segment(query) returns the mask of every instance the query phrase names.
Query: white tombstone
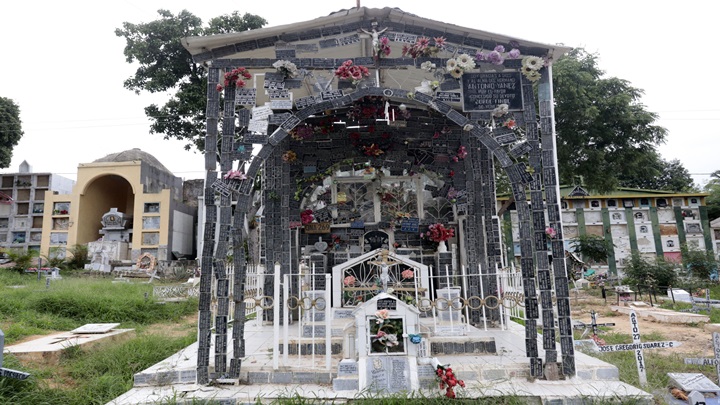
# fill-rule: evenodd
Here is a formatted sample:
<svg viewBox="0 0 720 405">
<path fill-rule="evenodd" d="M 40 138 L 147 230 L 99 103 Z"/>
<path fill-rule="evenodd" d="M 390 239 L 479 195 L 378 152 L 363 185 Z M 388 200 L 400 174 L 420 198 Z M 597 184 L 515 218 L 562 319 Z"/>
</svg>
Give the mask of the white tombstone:
<svg viewBox="0 0 720 405">
<path fill-rule="evenodd" d="M 353 311 L 356 327 L 356 344 L 358 356 L 359 391 L 394 392 L 415 390 L 419 388 L 417 361 L 420 340 L 419 321 L 419 313 L 418 309 L 403 302 L 393 295 L 385 293 L 381 293 L 359 306 Z"/>
</svg>

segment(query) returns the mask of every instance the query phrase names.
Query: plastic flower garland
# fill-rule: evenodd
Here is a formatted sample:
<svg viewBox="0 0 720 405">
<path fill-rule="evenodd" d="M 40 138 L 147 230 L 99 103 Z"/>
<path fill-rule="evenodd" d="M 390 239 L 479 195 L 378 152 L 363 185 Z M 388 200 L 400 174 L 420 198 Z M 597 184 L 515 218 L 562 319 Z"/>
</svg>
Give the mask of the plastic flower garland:
<svg viewBox="0 0 720 405">
<path fill-rule="evenodd" d="M 438 243 L 446 241 L 455 236 L 453 228 L 447 228 L 441 223 L 429 225 L 427 233 L 421 234 L 421 237 L 425 237 L 433 241 Z"/>
<path fill-rule="evenodd" d="M 465 384 L 463 380 L 458 380 L 449 366 L 437 365 L 436 373 L 439 380 L 439 388 L 446 390 L 445 396 L 452 399 L 456 398 L 456 395 L 454 391 L 455 387 L 459 385 L 460 387 L 465 388 Z"/>
<path fill-rule="evenodd" d="M 244 67 L 239 67 L 229 72 L 226 72 L 224 76 L 224 84 L 218 84 L 216 87 L 217 91 L 222 91 L 224 87 L 228 86 L 233 82 L 237 88 L 241 88 L 245 87 L 246 83 L 243 79 L 249 79 L 252 77 L 248 70 Z"/>
</svg>

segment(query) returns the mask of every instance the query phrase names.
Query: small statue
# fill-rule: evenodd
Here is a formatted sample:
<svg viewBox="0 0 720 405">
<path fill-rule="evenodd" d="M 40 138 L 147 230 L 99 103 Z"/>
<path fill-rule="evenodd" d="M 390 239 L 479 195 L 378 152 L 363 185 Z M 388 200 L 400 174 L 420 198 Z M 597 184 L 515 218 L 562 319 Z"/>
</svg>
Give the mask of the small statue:
<svg viewBox="0 0 720 405">
<path fill-rule="evenodd" d="M 377 22 L 373 22 L 372 25 L 373 27 L 371 32 L 361 28 L 362 32 L 371 36 L 372 38 L 372 42 L 373 56 L 377 56 L 378 51 L 380 42 L 379 41 L 379 35 L 387 31 L 387 27 L 377 32 L 376 26 L 377 28 Z"/>
</svg>

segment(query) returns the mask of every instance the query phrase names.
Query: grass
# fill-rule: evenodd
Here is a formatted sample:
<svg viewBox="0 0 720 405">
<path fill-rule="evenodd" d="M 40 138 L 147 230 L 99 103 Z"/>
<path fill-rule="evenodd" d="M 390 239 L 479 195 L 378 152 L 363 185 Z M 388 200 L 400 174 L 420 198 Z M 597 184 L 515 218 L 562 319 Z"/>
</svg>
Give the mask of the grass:
<svg viewBox="0 0 720 405">
<path fill-rule="evenodd" d="M 196 340 L 195 323 L 186 319 L 197 312 L 197 299 L 192 299 L 185 302 L 158 304 L 152 296 L 152 283 L 112 283 L 110 279 L 86 278 L 63 274 L 63 280 L 55 281 L 46 289 L 44 280 L 40 281 L 33 275 L 19 274 L 0 269 L 0 327 L 6 334 L 6 345 L 28 336 L 46 334 L 59 330 L 69 330 L 87 323 L 120 323 L 122 328 L 134 328 L 137 336 L 129 340 L 102 343 L 87 351 L 78 345 L 64 350 L 59 364 L 52 366 L 22 365 L 14 356 L 6 354 L 3 366 L 31 373 L 31 377 L 23 381 L 0 378 L 0 404 L 104 404 L 132 388 L 134 374 L 164 359 Z M 25 286 L 21 288 L 8 288 L 8 286 Z"/>
<path fill-rule="evenodd" d="M 121 323 L 121 328 L 133 328 L 142 330 L 144 326 L 159 322 L 178 321 L 183 317 L 197 312 L 197 301 L 193 299 L 183 302 L 159 305 L 152 295 L 153 284 L 143 283 L 111 283 L 109 279 L 66 276 L 61 280 L 51 282 L 50 288 L 46 289 L 44 280 L 39 282 L 34 275 L 22 275 L 12 272 L 0 270 L 0 289 L 3 297 L 0 301 L 0 327 L 6 334 L 6 344 L 10 344 L 28 336 L 48 333 L 52 331 L 70 330 L 88 323 Z M 8 286 L 24 286 L 21 288 L 8 288 Z"/>
</svg>

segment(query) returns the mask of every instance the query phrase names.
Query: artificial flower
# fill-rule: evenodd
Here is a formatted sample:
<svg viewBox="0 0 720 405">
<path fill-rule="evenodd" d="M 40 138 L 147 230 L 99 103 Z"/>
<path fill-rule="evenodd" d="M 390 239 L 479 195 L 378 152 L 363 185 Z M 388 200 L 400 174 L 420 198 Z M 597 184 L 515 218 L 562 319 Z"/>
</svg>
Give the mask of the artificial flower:
<svg viewBox="0 0 720 405">
<path fill-rule="evenodd" d="M 457 65 L 463 69 L 463 70 L 467 70 L 474 69 L 476 65 L 475 62 L 471 56 L 467 54 L 462 54 L 457 57 Z"/>
<path fill-rule="evenodd" d="M 522 66 L 532 70 L 538 71 L 539 70 L 544 66 L 544 59 L 536 56 L 525 56 L 522 60 Z"/>
<path fill-rule="evenodd" d="M 401 273 L 402 278 L 405 279 L 411 279 L 414 277 L 414 273 L 412 269 L 407 269 L 402 272 Z"/>
<path fill-rule="evenodd" d="M 461 78 L 464 72 L 464 70 L 458 66 L 455 67 L 455 68 L 450 71 L 450 75 L 454 78 L 457 79 Z"/>
<path fill-rule="evenodd" d="M 519 49 L 515 48 L 514 48 L 509 51 L 507 55 L 509 59 L 516 59 L 520 57 L 520 53 Z"/>
<path fill-rule="evenodd" d="M 499 104 L 494 110 L 493 108 L 492 115 L 494 117 L 501 117 L 507 114 L 509 109 L 509 108 L 508 104 Z"/>
<path fill-rule="evenodd" d="M 351 286 L 355 284 L 356 280 L 357 279 L 353 276 L 351 275 L 344 278 L 343 282 L 345 286 Z"/>
<path fill-rule="evenodd" d="M 495 50 L 492 51 L 487 54 L 487 60 L 493 64 L 498 65 L 502 65 L 504 61 L 504 58 L 501 53 Z"/>
<path fill-rule="evenodd" d="M 427 62 L 423 62 L 420 66 L 423 70 L 430 72 L 436 69 L 436 64 L 429 61 L 425 61 Z"/>
<path fill-rule="evenodd" d="M 498 45 L 494 48 L 494 52 L 495 51 L 499 53 L 504 53 L 505 51 L 505 49 L 503 45 Z"/>
<path fill-rule="evenodd" d="M 457 61 L 455 58 L 451 58 L 447 60 L 446 64 L 446 68 L 448 71 L 452 71 L 453 70 L 458 66 Z"/>
<path fill-rule="evenodd" d="M 298 75 L 298 71 L 297 66 L 293 63 L 289 61 L 285 60 L 279 60 L 271 65 L 288 78 L 293 78 Z"/>
</svg>

